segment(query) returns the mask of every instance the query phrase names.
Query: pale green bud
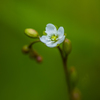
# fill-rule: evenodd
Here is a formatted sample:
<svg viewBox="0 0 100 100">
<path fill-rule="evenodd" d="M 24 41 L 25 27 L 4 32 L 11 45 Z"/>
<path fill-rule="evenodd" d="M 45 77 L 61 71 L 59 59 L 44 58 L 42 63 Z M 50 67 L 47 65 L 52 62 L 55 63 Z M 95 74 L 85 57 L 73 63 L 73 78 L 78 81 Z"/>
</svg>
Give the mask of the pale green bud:
<svg viewBox="0 0 100 100">
<path fill-rule="evenodd" d="M 25 54 L 29 53 L 29 49 L 30 50 L 28 46 L 29 45 L 25 45 L 24 47 L 23 45 L 22 52 Z"/>
<path fill-rule="evenodd" d="M 33 38 L 37 38 L 38 36 L 38 32 L 35 30 L 30 28 L 26 28 L 28 29 L 25 29 L 25 34 L 30 37 Z"/>
<path fill-rule="evenodd" d="M 63 43 L 63 51 L 64 51 L 66 55 L 70 54 L 70 53 L 72 49 L 71 41 L 70 40 L 66 38 Z"/>
</svg>

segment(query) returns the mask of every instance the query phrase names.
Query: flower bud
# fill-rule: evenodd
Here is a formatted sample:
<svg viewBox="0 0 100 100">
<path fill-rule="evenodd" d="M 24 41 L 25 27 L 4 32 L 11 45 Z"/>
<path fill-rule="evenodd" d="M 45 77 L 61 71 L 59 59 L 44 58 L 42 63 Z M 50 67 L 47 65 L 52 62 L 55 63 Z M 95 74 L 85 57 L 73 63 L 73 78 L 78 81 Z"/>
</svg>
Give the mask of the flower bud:
<svg viewBox="0 0 100 100">
<path fill-rule="evenodd" d="M 40 63 L 44 60 L 43 59 L 39 54 L 36 58 L 36 60 L 39 64 Z"/>
<path fill-rule="evenodd" d="M 42 62 L 43 59 L 42 58 L 37 52 L 36 50 L 31 49 L 29 55 L 29 56 L 31 59 L 35 59 L 38 63 Z"/>
<path fill-rule="evenodd" d="M 78 80 L 77 71 L 76 73 L 75 67 L 71 67 L 69 71 L 70 79 L 71 88 L 73 89 L 76 85 Z"/>
<path fill-rule="evenodd" d="M 72 92 L 71 95 L 71 99 L 74 100 L 81 100 L 81 91 L 80 93 L 79 89 L 75 88 Z"/>
<path fill-rule="evenodd" d="M 31 49 L 29 53 L 29 57 L 32 59 L 36 58 L 35 57 L 35 54 L 33 50 Z"/>
<path fill-rule="evenodd" d="M 64 51 L 66 55 L 70 54 L 70 53 L 72 49 L 71 42 L 70 40 L 66 38 L 63 43 L 63 51 Z"/>
<path fill-rule="evenodd" d="M 30 48 L 29 50 L 28 45 L 25 45 L 24 47 L 23 45 L 22 52 L 25 54 L 29 53 Z"/>
<path fill-rule="evenodd" d="M 28 29 L 25 29 L 25 34 L 30 37 L 33 38 L 37 38 L 38 36 L 38 32 L 35 30 L 30 28 L 26 28 Z"/>
</svg>

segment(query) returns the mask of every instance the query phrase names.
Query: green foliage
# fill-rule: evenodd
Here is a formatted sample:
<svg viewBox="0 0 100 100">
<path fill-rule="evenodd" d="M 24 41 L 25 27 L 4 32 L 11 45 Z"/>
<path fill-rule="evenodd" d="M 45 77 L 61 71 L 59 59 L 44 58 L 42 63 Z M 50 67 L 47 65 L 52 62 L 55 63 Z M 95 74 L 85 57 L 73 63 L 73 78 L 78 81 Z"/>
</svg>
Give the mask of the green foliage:
<svg viewBox="0 0 100 100">
<path fill-rule="evenodd" d="M 59 51 L 55 48 L 49 48 L 44 45 L 45 44 L 39 43 L 33 46 L 43 57 L 43 63 L 38 64 L 25 55 L 22 54 L 21 49 L 23 45 L 29 43 L 33 40 L 24 35 L 24 29 L 32 27 L 30 28 L 36 29 L 41 36 L 47 23 L 52 23 L 59 26 L 63 26 L 67 34 L 67 38 L 71 39 L 72 45 L 72 51 L 68 59 L 68 65 L 69 67 L 74 65 L 76 70 L 79 77 L 78 85 L 77 86 L 81 92 L 83 100 L 100 100 L 100 96 L 99 92 L 100 88 L 100 59 L 100 14 L 99 12 L 100 8 L 99 3 L 100 5 L 100 0 L 66 0 L 53 0 L 49 1 L 45 0 L 27 0 L 29 1 L 21 0 L 1 0 L 0 7 L 0 100 L 68 100 L 67 85 L 66 86 L 65 76 Z"/>
</svg>

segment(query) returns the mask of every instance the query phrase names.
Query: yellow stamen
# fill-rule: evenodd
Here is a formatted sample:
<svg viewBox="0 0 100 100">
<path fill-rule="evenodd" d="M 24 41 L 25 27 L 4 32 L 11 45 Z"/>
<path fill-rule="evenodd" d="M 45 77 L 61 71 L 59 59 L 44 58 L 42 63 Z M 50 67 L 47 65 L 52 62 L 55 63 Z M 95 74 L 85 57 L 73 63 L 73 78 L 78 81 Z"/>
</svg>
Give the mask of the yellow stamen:
<svg viewBox="0 0 100 100">
<path fill-rule="evenodd" d="M 53 35 L 51 38 L 51 40 L 56 41 L 57 37 Z"/>
</svg>

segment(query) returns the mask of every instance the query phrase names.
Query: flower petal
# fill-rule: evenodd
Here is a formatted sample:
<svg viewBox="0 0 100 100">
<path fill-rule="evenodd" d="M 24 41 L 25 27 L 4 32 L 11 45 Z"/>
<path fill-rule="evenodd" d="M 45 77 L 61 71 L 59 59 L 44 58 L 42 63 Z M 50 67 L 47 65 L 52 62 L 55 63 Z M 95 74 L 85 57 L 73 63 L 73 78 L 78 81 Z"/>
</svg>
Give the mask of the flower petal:
<svg viewBox="0 0 100 100">
<path fill-rule="evenodd" d="M 51 48 L 56 47 L 57 46 L 57 42 L 53 43 L 54 42 L 50 42 L 45 44 L 47 45 L 47 46 Z"/>
<path fill-rule="evenodd" d="M 46 27 L 46 31 L 45 32 L 49 35 L 57 33 L 57 31 L 56 27 L 52 24 L 47 24 Z"/>
<path fill-rule="evenodd" d="M 62 27 L 61 26 L 58 30 L 57 35 L 58 33 L 59 37 L 62 37 L 64 34 L 64 28 Z"/>
<path fill-rule="evenodd" d="M 61 36 L 57 42 L 59 44 L 63 42 L 65 38 L 65 36 L 62 36 L 62 38 Z"/>
<path fill-rule="evenodd" d="M 42 36 L 41 38 L 40 36 L 40 41 L 44 43 L 46 43 L 50 41 L 47 36 Z"/>
</svg>

